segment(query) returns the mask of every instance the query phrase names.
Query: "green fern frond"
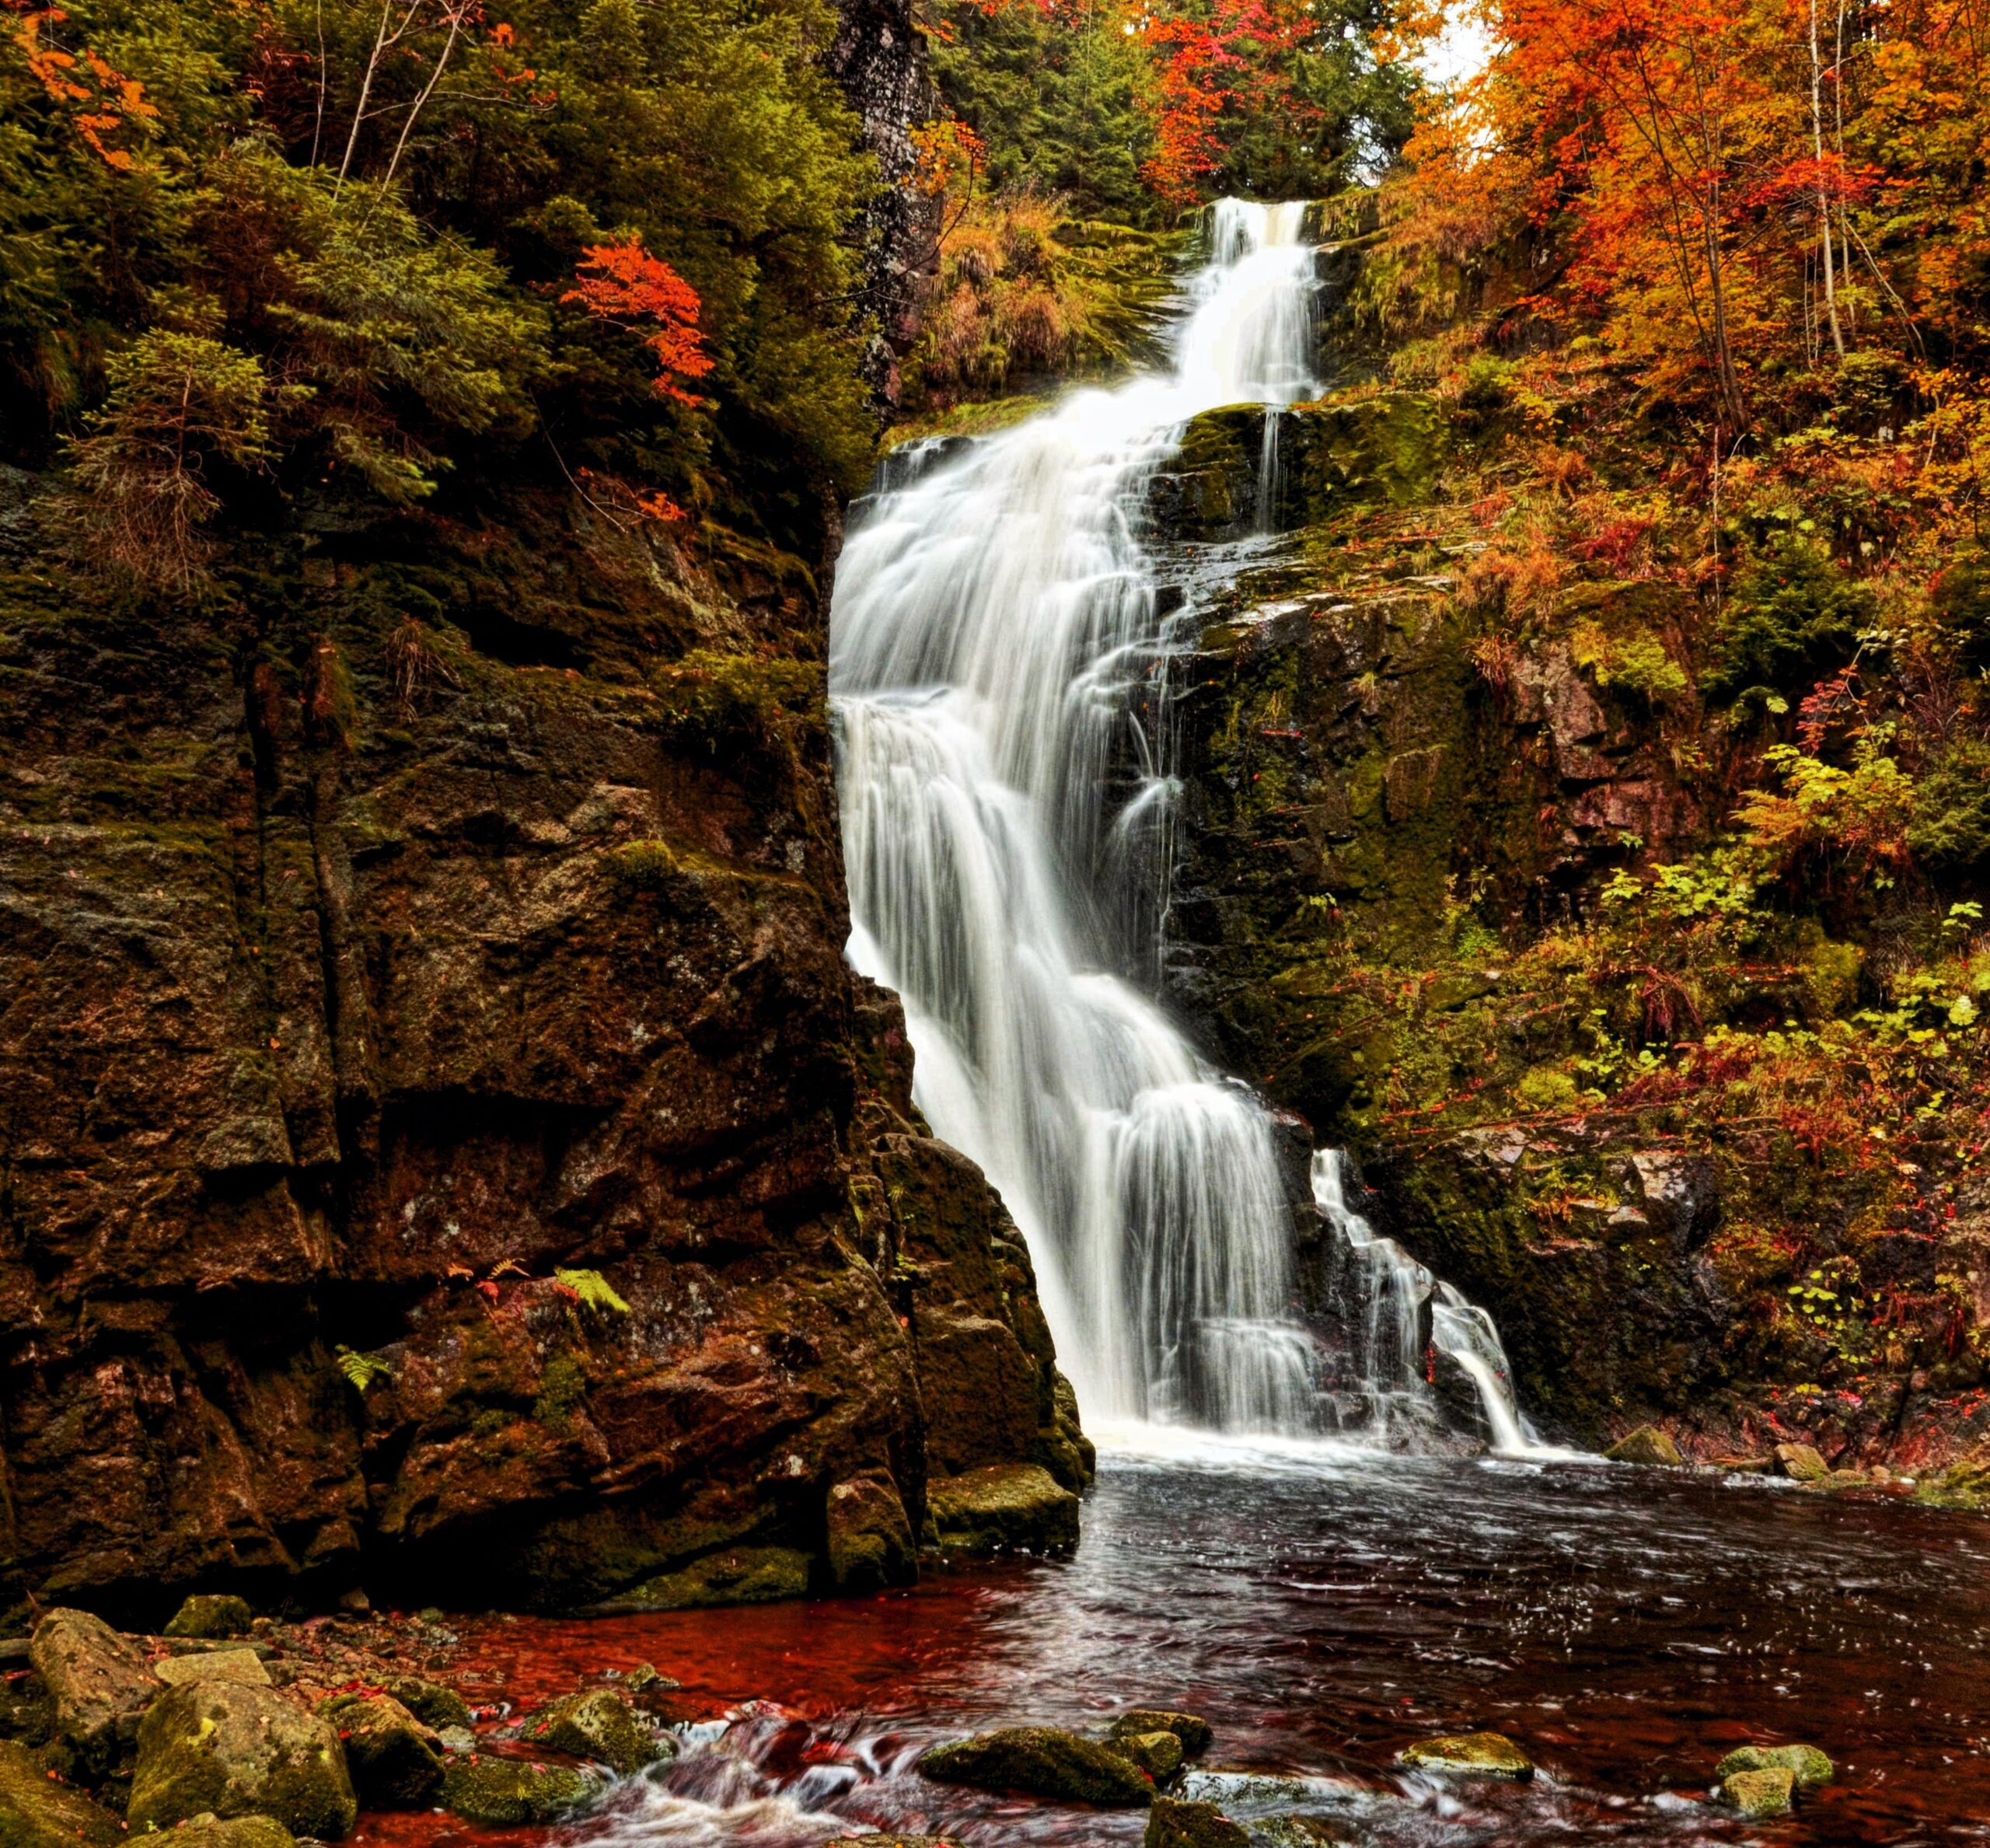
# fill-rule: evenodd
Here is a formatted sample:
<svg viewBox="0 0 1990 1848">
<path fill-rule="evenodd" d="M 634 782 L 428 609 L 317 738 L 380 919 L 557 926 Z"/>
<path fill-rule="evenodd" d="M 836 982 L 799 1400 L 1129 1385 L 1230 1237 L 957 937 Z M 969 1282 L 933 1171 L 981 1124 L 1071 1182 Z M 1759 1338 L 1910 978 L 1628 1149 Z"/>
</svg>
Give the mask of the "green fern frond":
<svg viewBox="0 0 1990 1848">
<path fill-rule="evenodd" d="M 335 1362 L 344 1378 L 363 1395 L 375 1383 L 393 1377 L 391 1365 L 379 1354 L 358 1351 L 342 1344 L 335 1348 Z"/>
<path fill-rule="evenodd" d="M 585 1308 L 626 1315 L 630 1312 L 629 1304 L 619 1295 L 599 1271 L 590 1269 L 557 1269 L 555 1272 L 555 1280 L 571 1291 Z"/>
</svg>

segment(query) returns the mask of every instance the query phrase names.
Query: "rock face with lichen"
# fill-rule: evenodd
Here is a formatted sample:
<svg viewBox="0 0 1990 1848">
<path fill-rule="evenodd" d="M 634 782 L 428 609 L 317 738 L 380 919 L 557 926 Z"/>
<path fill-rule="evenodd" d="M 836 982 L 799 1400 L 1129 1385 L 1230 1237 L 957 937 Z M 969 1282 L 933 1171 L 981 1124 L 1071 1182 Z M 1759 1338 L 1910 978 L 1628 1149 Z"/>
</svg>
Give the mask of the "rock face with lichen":
<svg viewBox="0 0 1990 1848">
<path fill-rule="evenodd" d="M 521 498 L 481 529 L 417 520 L 271 540 L 225 609 L 122 610 L 19 551 L 0 559 L 0 1119 L 7 1183 L 0 1361 L 16 1587 L 158 1613 L 201 1581 L 339 1594 L 366 1567 L 375 1591 L 543 1605 L 596 1602 L 742 1548 L 798 1560 L 785 1591 L 832 1584 L 833 1493 L 868 1483 L 887 1581 L 906 1577 L 934 1478 L 1041 1462 L 1077 1487 L 1084 1465 L 1021 1239 L 978 1171 L 917 1125 L 899 1008 L 851 973 L 822 686 L 822 603 L 805 564 L 744 541 L 709 565 L 571 504 Z"/>
</svg>

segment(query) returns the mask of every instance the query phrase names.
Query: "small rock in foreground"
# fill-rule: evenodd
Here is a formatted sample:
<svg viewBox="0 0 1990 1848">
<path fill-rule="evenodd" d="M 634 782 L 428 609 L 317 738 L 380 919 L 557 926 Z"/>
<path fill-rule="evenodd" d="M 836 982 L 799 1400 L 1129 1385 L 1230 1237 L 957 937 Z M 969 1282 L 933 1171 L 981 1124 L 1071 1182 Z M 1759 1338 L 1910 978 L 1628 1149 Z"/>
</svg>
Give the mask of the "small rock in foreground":
<svg viewBox="0 0 1990 1848">
<path fill-rule="evenodd" d="M 1793 1809 L 1793 1774 L 1786 1766 L 1737 1772 L 1724 1779 L 1720 1787 L 1723 1801 L 1748 1819 L 1764 1819 L 1789 1814 Z"/>
<path fill-rule="evenodd" d="M 916 1769 L 932 1780 L 1106 1805 L 1145 1805 L 1154 1801 L 1151 1782 L 1137 1767 L 1104 1745 L 1055 1727 L 1028 1727 L 1004 1729 L 930 1748 L 917 1760 Z"/>
<path fill-rule="evenodd" d="M 1181 1741 L 1171 1732 L 1161 1731 L 1124 1734 L 1115 1730 L 1108 1741 L 1110 1747 L 1159 1783 L 1172 1776 L 1181 1767 L 1184 1755 Z"/>
<path fill-rule="evenodd" d="M 525 1762 L 484 1755 L 449 1762 L 445 1773 L 442 1800 L 445 1808 L 466 1820 L 494 1826 L 516 1826 L 550 1823 L 568 1817 L 583 1807 L 594 1794 L 594 1785 L 577 1772 L 564 1768 L 536 1767 Z"/>
<path fill-rule="evenodd" d="M 232 1595 L 195 1595 L 187 1597 L 162 1633 L 167 1637 L 207 1639 L 232 1637 L 248 1634 L 253 1621 L 253 1611 L 244 1598 Z"/>
<path fill-rule="evenodd" d="M 473 1724 L 473 1715 L 467 1702 L 456 1690 L 419 1677 L 410 1675 L 391 1679 L 385 1689 L 421 1722 L 437 1730 L 452 1727 L 468 1728 Z"/>
<path fill-rule="evenodd" d="M 526 1720 L 519 1735 L 528 1743 L 605 1763 L 620 1775 L 630 1775 L 663 1757 L 675 1755 L 674 1741 L 667 1745 L 645 1727 L 619 1696 L 606 1689 L 596 1689 L 564 1697 Z"/>
<path fill-rule="evenodd" d="M 1247 1831 L 1213 1804 L 1178 1801 L 1164 1797 L 1156 1797 L 1143 1839 L 1143 1848 L 1249 1848 L 1250 1837 Z"/>
<path fill-rule="evenodd" d="M 1835 1767 L 1828 1755 L 1814 1745 L 1797 1743 L 1770 1747 L 1750 1746 L 1741 1748 L 1724 1757 L 1716 1768 L 1716 1776 L 1724 1780 L 1736 1773 L 1785 1768 L 1792 1773 L 1796 1788 L 1807 1790 L 1832 1780 Z"/>
<path fill-rule="evenodd" d="M 1524 1781 L 1532 1778 L 1536 1767 L 1518 1745 L 1503 1734 L 1487 1731 L 1465 1735 L 1445 1736 L 1419 1741 L 1405 1748 L 1398 1756 L 1398 1762 L 1416 1769 L 1454 1775 L 1483 1776 Z"/>
<path fill-rule="evenodd" d="M 330 1724 L 271 1689 L 209 1682 L 166 1690 L 146 1712 L 138 1732 L 138 1756 L 127 1816 L 134 1832 L 169 1828 L 209 1811 L 223 1821 L 250 1814 L 274 1816 L 295 1835 L 333 1841 L 351 1833 L 358 1808 L 340 1741 Z"/>
<path fill-rule="evenodd" d="M 390 1809 L 423 1808 L 431 1801 L 443 1780 L 443 1762 L 440 1738 L 390 1695 L 335 1695 L 321 1703 L 316 1710 L 338 1730 L 357 1794 L 368 1808 Z"/>
<path fill-rule="evenodd" d="M 1820 1452 L 1811 1446 L 1794 1443 L 1776 1445 L 1773 1452 L 1781 1473 L 1790 1479 L 1806 1483 L 1826 1480 L 1831 1472 Z"/>
<path fill-rule="evenodd" d="M 1681 1467 L 1685 1461 L 1673 1438 L 1654 1426 L 1647 1425 L 1637 1428 L 1604 1452 L 1604 1459 L 1646 1466 Z"/>
<path fill-rule="evenodd" d="M 1158 1731 L 1171 1732 L 1181 1742 L 1185 1757 L 1195 1758 L 1208 1751 L 1214 1735 L 1209 1721 L 1199 1716 L 1171 1710 L 1133 1709 L 1120 1714 L 1112 1723 L 1108 1733 L 1114 1738 Z"/>
<path fill-rule="evenodd" d="M 124 1827 L 117 1817 L 67 1786 L 52 1782 L 41 1764 L 28 1748 L 12 1741 L 0 1741 L 0 1841 L 8 1848 L 114 1848 L 124 1839 Z"/>
</svg>

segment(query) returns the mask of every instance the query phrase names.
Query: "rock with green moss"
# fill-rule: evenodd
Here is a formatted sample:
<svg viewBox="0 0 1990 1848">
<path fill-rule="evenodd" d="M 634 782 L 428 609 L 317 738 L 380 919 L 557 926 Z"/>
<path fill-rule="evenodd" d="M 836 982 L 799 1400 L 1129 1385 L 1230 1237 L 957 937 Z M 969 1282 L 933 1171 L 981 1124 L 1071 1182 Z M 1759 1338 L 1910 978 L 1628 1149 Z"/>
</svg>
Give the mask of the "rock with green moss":
<svg viewBox="0 0 1990 1848">
<path fill-rule="evenodd" d="M 1154 1801 L 1143 1839 L 1143 1848 L 1249 1848 L 1249 1833 L 1212 1803 L 1179 1801 L 1159 1796 Z"/>
<path fill-rule="evenodd" d="M 1152 1781 L 1135 1766 L 1103 1745 L 1063 1730 L 1042 1726 L 1003 1729 L 929 1749 L 916 1764 L 921 1774 L 934 1780 L 1108 1806 L 1144 1805 L 1154 1801 Z"/>
<path fill-rule="evenodd" d="M 1726 1755 L 1716 1766 L 1716 1777 L 1723 1780 L 1740 1773 L 1786 1768 L 1791 1773 L 1799 1789 L 1811 1789 L 1831 1781 L 1835 1776 L 1835 1765 L 1828 1755 L 1816 1746 L 1801 1742 L 1770 1747 L 1747 1746 Z"/>
<path fill-rule="evenodd" d="M 1723 1801 L 1750 1820 L 1767 1819 L 1789 1814 L 1793 1808 L 1794 1776 L 1789 1768 L 1781 1766 L 1736 1772 L 1723 1779 L 1720 1786 Z"/>
<path fill-rule="evenodd" d="M 1820 1452 L 1811 1446 L 1795 1442 L 1775 1445 L 1774 1452 L 1781 1474 L 1800 1483 L 1821 1483 L 1828 1479 L 1831 1472 Z"/>
<path fill-rule="evenodd" d="M 441 1786 L 444 1759 L 439 1736 L 391 1695 L 373 1693 L 336 1695 L 319 1703 L 316 1711 L 337 1730 L 357 1794 L 368 1808 L 409 1808 L 426 1806 Z"/>
<path fill-rule="evenodd" d="M 878 1469 L 833 1483 L 826 1498 L 827 1555 L 831 1577 L 840 1592 L 861 1593 L 916 1581 L 917 1563 L 909 1522 L 896 1483 L 887 1471 Z"/>
<path fill-rule="evenodd" d="M 153 1666 L 158 1679 L 167 1686 L 176 1686 L 200 1682 L 231 1682 L 244 1685 L 270 1686 L 273 1681 L 260 1654 L 250 1648 L 219 1648 L 162 1658 Z"/>
<path fill-rule="evenodd" d="M 662 1758 L 674 1755 L 675 1745 L 665 1743 L 641 1722 L 622 1697 L 607 1689 L 595 1689 L 566 1696 L 528 1718 L 521 1728 L 521 1738 L 535 1745 L 604 1763 L 619 1773 L 629 1776 Z"/>
<path fill-rule="evenodd" d="M 811 1554 L 777 1546 L 725 1548 L 693 1562 L 679 1570 L 647 1580 L 626 1592 L 592 1608 L 602 1614 L 686 1609 L 773 1602 L 804 1596 L 809 1589 L 814 1563 Z"/>
<path fill-rule="evenodd" d="M 186 1598 L 162 1633 L 168 1637 L 195 1638 L 228 1638 L 248 1634 L 253 1621 L 253 1612 L 246 1601 L 239 1596 L 225 1594 L 196 1594 Z"/>
<path fill-rule="evenodd" d="M 1208 1720 L 1198 1715 L 1172 1710 L 1136 1709 L 1126 1710 L 1115 1718 L 1108 1731 L 1113 1738 L 1159 1731 L 1172 1734 L 1181 1743 L 1184 1758 L 1193 1759 L 1207 1751 L 1213 1740 L 1213 1731 Z"/>
<path fill-rule="evenodd" d="M 127 1816 L 134 1829 L 169 1828 L 209 1811 L 222 1821 L 250 1814 L 274 1817 L 296 1836 L 336 1840 L 351 1832 L 358 1808 L 340 1741 L 330 1723 L 274 1689 L 223 1682 L 188 1685 L 166 1692 L 149 1707 L 139 1728 L 138 1760 Z"/>
<path fill-rule="evenodd" d="M 162 1686 L 136 1644 L 89 1612 L 59 1607 L 47 1612 L 36 1628 L 30 1647 L 30 1661 L 54 1700 L 58 1731 L 87 1769 L 107 1772 L 136 1734 L 140 1715 L 160 1693 Z"/>
<path fill-rule="evenodd" d="M 854 1848 L 857 1843 L 863 1848 L 962 1848 L 953 1839 L 934 1836 L 868 1833 L 836 1839 L 829 1848 Z"/>
<path fill-rule="evenodd" d="M 1164 1731 L 1126 1733 L 1115 1731 L 1108 1740 L 1109 1747 L 1128 1759 L 1158 1783 L 1164 1783 L 1181 1768 L 1184 1756 L 1182 1742 L 1172 1732 Z"/>
<path fill-rule="evenodd" d="M 1520 1781 L 1531 1780 L 1536 1767 L 1516 1742 L 1497 1732 L 1485 1731 L 1469 1734 L 1444 1736 L 1416 1742 L 1398 1755 L 1398 1762 L 1410 1769 L 1448 1775 L 1487 1776 Z"/>
<path fill-rule="evenodd" d="M 40 1762 L 26 1747 L 11 1741 L 0 1741 L 0 1848 L 111 1848 L 123 1839 L 125 1829 L 117 1817 L 67 1785 L 52 1782 Z"/>
<path fill-rule="evenodd" d="M 180 1825 L 172 1832 L 173 1848 L 295 1848 L 295 1839 L 289 1830 L 273 1818 L 254 1815 L 222 1821 L 208 1815 Z"/>
<path fill-rule="evenodd" d="M 470 1727 L 474 1717 L 469 1703 L 456 1690 L 417 1676 L 392 1677 L 386 1684 L 386 1689 L 421 1723 L 438 1731 L 444 1727 Z"/>
<path fill-rule="evenodd" d="M 1644 1425 L 1632 1431 L 1603 1452 L 1607 1460 L 1646 1466 L 1678 1468 L 1682 1466 L 1685 1460 L 1674 1438 L 1653 1425 Z"/>
<path fill-rule="evenodd" d="M 1077 1546 L 1079 1527 L 1080 1499 L 1037 1465 L 994 1465 L 933 1481 L 928 1486 L 928 1506 L 943 1551 L 986 1555 L 1004 1551 L 1060 1552 Z"/>
<path fill-rule="evenodd" d="M 466 1820 L 494 1826 L 541 1825 L 557 1822 L 576 1814 L 592 1798 L 598 1787 L 581 1773 L 567 1768 L 536 1766 L 524 1761 L 481 1755 L 451 1761 L 445 1769 L 442 1794 L 442 1807 Z"/>
</svg>

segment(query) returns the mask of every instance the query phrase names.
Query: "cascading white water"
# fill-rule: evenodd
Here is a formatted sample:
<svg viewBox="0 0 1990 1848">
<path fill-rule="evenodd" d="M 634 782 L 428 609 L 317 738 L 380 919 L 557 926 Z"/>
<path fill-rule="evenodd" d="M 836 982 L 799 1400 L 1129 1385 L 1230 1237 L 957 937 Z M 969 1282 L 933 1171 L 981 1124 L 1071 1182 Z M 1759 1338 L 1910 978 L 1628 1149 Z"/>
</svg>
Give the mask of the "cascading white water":
<svg viewBox="0 0 1990 1848">
<path fill-rule="evenodd" d="M 1196 411 L 1244 400 L 1285 405 L 1314 391 L 1314 253 L 1302 239 L 1305 207 L 1222 201 L 1210 213 L 1209 260 L 1187 281 L 1171 375 L 1072 396 L 1054 410 L 929 468 L 902 467 L 853 525 L 839 568 L 832 617 L 831 669 L 856 966 L 902 996 L 916 1057 L 916 1100 L 937 1133 L 981 1163 L 1028 1238 L 1060 1355 L 1088 1419 L 1193 1422 L 1224 1430 L 1302 1434 L 1319 1425 L 1314 1343 L 1294 1316 L 1290 1219 L 1265 1110 L 1249 1092 L 1210 1070 L 1125 973 L 1154 947 L 1124 941 L 1126 865 L 1165 816 L 1173 786 L 1148 756 L 1131 704 L 1164 652 L 1152 570 L 1142 541 L 1147 490 Z M 1115 805 L 1107 794 L 1115 772 L 1131 764 L 1137 787 Z"/>
</svg>

